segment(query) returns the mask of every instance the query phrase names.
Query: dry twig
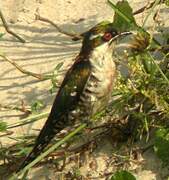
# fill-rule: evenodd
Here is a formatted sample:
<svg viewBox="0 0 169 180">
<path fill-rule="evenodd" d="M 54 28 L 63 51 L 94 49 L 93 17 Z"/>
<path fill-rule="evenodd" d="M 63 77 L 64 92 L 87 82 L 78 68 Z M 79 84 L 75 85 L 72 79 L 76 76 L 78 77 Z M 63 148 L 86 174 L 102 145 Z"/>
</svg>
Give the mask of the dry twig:
<svg viewBox="0 0 169 180">
<path fill-rule="evenodd" d="M 82 39 L 83 39 L 83 38 L 82 34 L 84 33 L 79 34 L 71 33 L 70 33 L 66 31 L 65 31 L 58 26 L 57 24 L 50 20 L 46 18 L 40 16 L 38 12 L 35 14 L 35 19 L 40 21 L 48 23 L 55 27 L 58 31 L 59 32 L 63 34 L 72 38 L 72 40 L 76 41 Z M 157 1 L 153 1 L 153 2 L 147 4 L 143 7 L 137 10 L 132 14 L 135 15 L 136 15 L 141 13 L 146 10 L 150 9 L 156 2 Z M 162 3 L 164 3 L 164 0 L 160 0 L 159 4 Z"/>
<path fill-rule="evenodd" d="M 0 108 L 6 109 L 9 110 L 15 110 L 26 113 L 27 115 L 31 113 L 31 111 L 27 109 L 26 109 L 23 99 L 21 102 L 21 107 L 8 105 L 4 105 L 0 104 Z"/>
<path fill-rule="evenodd" d="M 7 32 L 19 40 L 20 42 L 25 43 L 26 41 L 21 37 L 15 33 L 11 30 L 10 30 L 6 21 L 3 15 L 1 9 L 0 11 L 0 17 L 2 21 L 4 27 Z"/>
<path fill-rule="evenodd" d="M 35 19 L 40 21 L 48 23 L 55 27 L 58 31 L 59 32 L 63 34 L 71 37 L 73 41 L 74 40 L 79 40 L 83 38 L 81 35 L 67 32 L 63 30 L 56 24 L 50 20 L 46 18 L 42 17 L 38 14 L 35 14 Z"/>
<path fill-rule="evenodd" d="M 152 1 L 154 2 L 148 3 L 143 7 L 137 10 L 132 14 L 135 15 L 136 15 L 141 13 L 146 10 L 147 10 L 153 7 L 153 6 L 156 2 L 157 1 Z M 159 3 L 160 4 L 165 2 L 165 0 L 160 0 Z"/>
<path fill-rule="evenodd" d="M 4 55 L 0 54 L 0 57 L 4 58 L 3 59 L 11 64 L 22 73 L 28 75 L 28 76 L 32 76 L 40 80 L 46 80 L 50 78 L 50 75 L 36 74 L 38 73 L 31 72 L 24 69 L 12 60 L 7 57 Z"/>
</svg>

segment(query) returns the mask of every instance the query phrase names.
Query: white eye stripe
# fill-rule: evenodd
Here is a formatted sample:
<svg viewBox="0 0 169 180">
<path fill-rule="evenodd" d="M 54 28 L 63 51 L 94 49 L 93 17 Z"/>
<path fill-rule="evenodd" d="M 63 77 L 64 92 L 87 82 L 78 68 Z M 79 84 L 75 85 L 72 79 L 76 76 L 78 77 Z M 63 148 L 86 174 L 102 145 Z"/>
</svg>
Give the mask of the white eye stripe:
<svg viewBox="0 0 169 180">
<path fill-rule="evenodd" d="M 103 33 L 99 33 L 101 34 L 91 35 L 89 39 L 90 40 L 92 40 L 100 36 L 103 36 L 105 34 Z"/>
</svg>

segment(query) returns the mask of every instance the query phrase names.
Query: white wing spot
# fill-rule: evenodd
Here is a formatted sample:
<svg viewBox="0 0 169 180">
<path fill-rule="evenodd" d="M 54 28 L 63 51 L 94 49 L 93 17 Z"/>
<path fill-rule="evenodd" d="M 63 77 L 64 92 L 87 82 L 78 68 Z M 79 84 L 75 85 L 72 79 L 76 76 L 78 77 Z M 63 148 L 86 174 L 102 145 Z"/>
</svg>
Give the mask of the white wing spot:
<svg viewBox="0 0 169 180">
<path fill-rule="evenodd" d="M 76 96 L 77 92 L 73 92 L 69 95 L 73 96 Z"/>
<path fill-rule="evenodd" d="M 103 33 L 99 33 L 101 34 L 91 35 L 89 39 L 92 40 L 100 36 L 101 36 L 105 35 Z"/>
</svg>

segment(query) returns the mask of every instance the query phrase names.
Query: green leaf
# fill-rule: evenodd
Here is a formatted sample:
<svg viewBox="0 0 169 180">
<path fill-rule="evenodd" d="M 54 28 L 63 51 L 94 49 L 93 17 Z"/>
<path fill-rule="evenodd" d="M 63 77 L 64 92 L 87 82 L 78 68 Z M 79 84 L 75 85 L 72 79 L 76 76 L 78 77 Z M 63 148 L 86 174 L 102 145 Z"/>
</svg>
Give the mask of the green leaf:
<svg viewBox="0 0 169 180">
<path fill-rule="evenodd" d="M 29 154 L 31 149 L 30 147 L 25 147 L 23 146 L 19 148 L 17 153 L 14 155 L 21 156 L 25 156 Z"/>
<path fill-rule="evenodd" d="M 7 123 L 5 122 L 0 122 L 0 132 L 2 132 L 6 131 L 7 127 Z"/>
<path fill-rule="evenodd" d="M 56 92 L 57 87 L 56 83 L 57 85 L 57 80 L 54 75 L 51 79 L 51 82 L 52 84 L 49 90 L 49 91 L 52 95 L 55 91 Z"/>
<path fill-rule="evenodd" d="M 147 53 L 141 53 L 140 56 L 141 61 L 145 71 L 146 71 L 146 73 L 153 75 L 155 75 L 158 71 L 156 66 L 152 61 Z"/>
<path fill-rule="evenodd" d="M 61 62 L 57 64 L 54 70 L 58 70 L 62 67 L 64 63 L 62 62 Z"/>
<path fill-rule="evenodd" d="M 44 105 L 42 101 L 41 100 L 38 100 L 34 101 L 31 105 L 31 110 L 32 112 L 36 112 L 39 111 L 43 106 L 44 108 Z"/>
<path fill-rule="evenodd" d="M 162 128 L 164 129 L 159 129 L 156 131 L 155 138 L 155 142 L 154 149 L 157 155 L 163 162 L 168 164 L 169 162 L 169 128 Z"/>
<path fill-rule="evenodd" d="M 0 38 L 4 36 L 6 34 L 4 33 L 0 33 Z"/>
<path fill-rule="evenodd" d="M 120 1 L 115 5 L 110 1 L 108 1 L 109 5 L 113 8 L 115 12 L 113 26 L 114 26 L 120 30 L 123 31 L 134 29 L 135 25 L 136 27 L 136 22 L 132 12 L 132 9 L 129 4 L 126 0 L 122 1 Z"/>
<path fill-rule="evenodd" d="M 168 7 L 169 5 L 169 0 L 165 0 L 164 4 L 165 3 Z"/>
<path fill-rule="evenodd" d="M 111 178 L 111 180 L 136 180 L 136 179 L 130 172 L 123 170 L 121 171 L 117 171 Z"/>
</svg>

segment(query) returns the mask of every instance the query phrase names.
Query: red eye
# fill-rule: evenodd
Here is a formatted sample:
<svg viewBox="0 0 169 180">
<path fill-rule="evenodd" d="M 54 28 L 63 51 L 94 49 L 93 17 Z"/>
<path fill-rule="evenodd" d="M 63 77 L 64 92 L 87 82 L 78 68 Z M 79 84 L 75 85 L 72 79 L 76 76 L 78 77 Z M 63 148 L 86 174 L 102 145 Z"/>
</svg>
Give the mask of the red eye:
<svg viewBox="0 0 169 180">
<path fill-rule="evenodd" d="M 107 33 L 105 33 L 103 37 L 103 40 L 108 41 L 112 38 L 112 34 L 109 32 Z"/>
</svg>

